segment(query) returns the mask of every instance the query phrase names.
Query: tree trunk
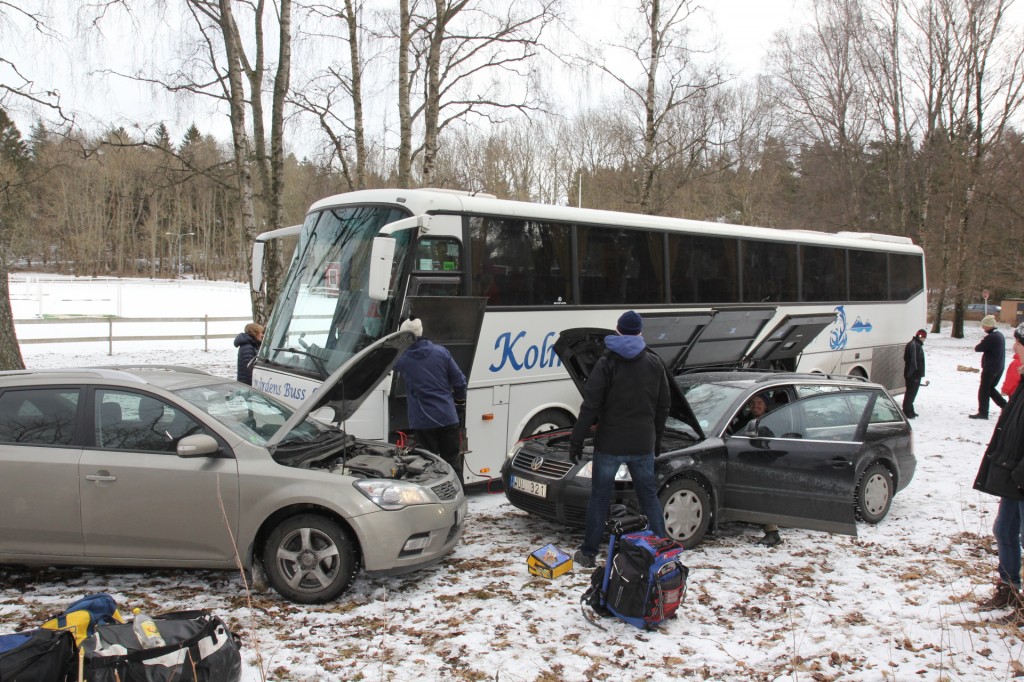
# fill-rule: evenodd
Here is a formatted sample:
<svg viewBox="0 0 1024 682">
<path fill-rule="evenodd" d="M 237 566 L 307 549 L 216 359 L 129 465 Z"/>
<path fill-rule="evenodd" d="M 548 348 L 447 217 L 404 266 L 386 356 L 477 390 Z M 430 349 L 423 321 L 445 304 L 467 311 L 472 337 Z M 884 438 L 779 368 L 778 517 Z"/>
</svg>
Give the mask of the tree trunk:
<svg viewBox="0 0 1024 682">
<path fill-rule="evenodd" d="M 253 183 L 250 161 L 252 154 L 245 123 L 245 103 L 243 81 L 243 57 L 241 41 L 231 12 L 231 0 L 220 0 L 220 25 L 226 48 L 229 87 L 228 92 L 236 178 L 238 188 L 242 230 L 245 244 L 253 244 L 257 233 Z M 250 292 L 254 320 L 265 320 L 269 314 L 264 292 Z"/>
<path fill-rule="evenodd" d="M 24 363 L 17 340 L 9 294 L 9 286 L 6 256 L 6 248 L 0 248 L 0 341 L 0 370 L 18 370 L 26 368 Z"/>
<path fill-rule="evenodd" d="M 367 185 L 366 178 L 366 154 L 365 127 L 363 111 L 362 80 L 362 58 L 360 52 L 360 47 L 358 19 L 352 0 L 345 0 L 346 18 L 349 34 L 349 40 L 351 72 L 351 93 L 353 108 L 353 129 L 356 154 L 354 178 L 355 182 L 355 189 L 365 189 Z"/>
<path fill-rule="evenodd" d="M 412 149 L 411 76 L 409 66 L 411 42 L 411 14 L 409 8 L 409 0 L 400 0 L 398 67 L 398 103 L 400 136 L 397 163 L 397 184 L 399 188 L 409 188 L 411 183 Z"/>
</svg>

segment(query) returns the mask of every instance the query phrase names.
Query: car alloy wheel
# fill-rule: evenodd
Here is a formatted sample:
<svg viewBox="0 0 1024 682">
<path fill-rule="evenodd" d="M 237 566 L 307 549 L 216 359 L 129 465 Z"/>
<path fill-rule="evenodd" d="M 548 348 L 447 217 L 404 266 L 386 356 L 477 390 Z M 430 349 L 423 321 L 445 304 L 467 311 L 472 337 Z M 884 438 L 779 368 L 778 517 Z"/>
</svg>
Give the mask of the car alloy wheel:
<svg viewBox="0 0 1024 682">
<path fill-rule="evenodd" d="M 867 467 L 858 484 L 855 498 L 857 515 L 859 519 L 871 524 L 879 523 L 888 514 L 893 498 L 893 482 L 891 473 L 885 465 L 879 462 L 875 462 Z"/>
<path fill-rule="evenodd" d="M 695 480 L 683 478 L 670 482 L 659 494 L 664 513 L 666 529 L 670 537 L 689 549 L 699 544 L 704 538 L 710 525 L 711 503 L 707 490 Z"/>
<path fill-rule="evenodd" d="M 269 537 L 263 553 L 264 566 L 269 581 L 275 590 L 290 600 L 301 603 L 321 603 L 335 598 L 349 586 L 354 577 L 356 565 L 352 543 L 343 529 L 334 521 L 318 515 L 301 515 L 287 519 L 277 526 Z"/>
</svg>

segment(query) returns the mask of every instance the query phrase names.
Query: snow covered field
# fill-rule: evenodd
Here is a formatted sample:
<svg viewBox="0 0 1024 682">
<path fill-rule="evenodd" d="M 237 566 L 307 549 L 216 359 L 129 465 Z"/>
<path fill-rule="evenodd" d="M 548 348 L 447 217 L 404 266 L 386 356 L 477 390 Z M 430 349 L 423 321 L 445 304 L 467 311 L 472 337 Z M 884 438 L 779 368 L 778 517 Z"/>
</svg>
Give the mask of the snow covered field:
<svg viewBox="0 0 1024 682">
<path fill-rule="evenodd" d="M 445 563 L 398 578 L 358 578 L 349 592 L 336 602 L 311 608 L 285 602 L 272 592 L 246 593 L 238 574 L 212 571 L 142 571 L 5 567 L 0 570 L 0 632 L 32 627 L 77 598 L 98 591 L 110 591 L 124 609 L 142 605 L 156 611 L 211 607 L 244 637 L 245 680 L 498 680 L 509 681 L 714 679 L 718 680 L 1003 680 L 1024 674 L 1021 631 L 976 611 L 973 601 L 987 595 L 995 573 L 995 550 L 990 531 L 998 499 L 971 490 L 976 468 L 995 423 L 966 419 L 976 408 L 978 374 L 957 370 L 958 366 L 979 367 L 979 355 L 972 350 L 983 334 L 976 323 L 969 323 L 966 340 L 951 340 L 948 327 L 926 339 L 929 386 L 921 388 L 914 425 L 918 469 L 914 481 L 895 498 L 889 517 L 877 526 L 860 525 L 858 538 L 783 529 L 784 544 L 769 550 L 752 543 L 761 534 L 755 525 L 730 524 L 685 557 L 691 571 L 690 590 L 680 616 L 652 634 L 612 620 L 601 631 L 581 619 L 578 598 L 589 581 L 588 571 L 577 570 L 549 582 L 526 573 L 527 553 L 551 541 L 570 550 L 580 542 L 581 534 L 528 516 L 506 504 L 503 494 L 471 493 L 469 523 L 463 542 Z M 235 355 L 228 339 L 204 354 L 200 341 L 127 348 L 108 357 L 104 344 L 25 346 L 23 352 L 28 367 L 129 363 L 170 363 L 196 366 L 223 376 L 233 377 Z M 212 314 L 244 315 L 249 301 L 244 288 L 181 283 L 144 302 L 150 308 L 202 315 L 204 307 L 219 306 Z M 33 316 L 34 310 L 20 312 L 15 301 L 15 318 Z"/>
</svg>

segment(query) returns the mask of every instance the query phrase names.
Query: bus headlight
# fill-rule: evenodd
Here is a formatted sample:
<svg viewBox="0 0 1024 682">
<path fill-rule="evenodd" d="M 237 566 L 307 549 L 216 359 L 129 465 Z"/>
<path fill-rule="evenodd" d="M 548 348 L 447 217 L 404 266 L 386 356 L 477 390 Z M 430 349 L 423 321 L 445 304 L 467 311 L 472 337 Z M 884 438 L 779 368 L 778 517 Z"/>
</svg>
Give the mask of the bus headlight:
<svg viewBox="0 0 1024 682">
<path fill-rule="evenodd" d="M 417 484 L 395 481 L 375 479 L 363 479 L 355 482 L 354 486 L 371 501 L 382 509 L 390 511 L 399 510 L 412 505 L 435 503 L 425 488 Z"/>
<path fill-rule="evenodd" d="M 627 464 L 622 464 L 618 469 L 615 476 L 615 481 L 624 482 L 632 481 L 629 472 Z M 576 474 L 577 477 L 591 479 L 592 477 L 593 460 L 586 463 Z"/>
</svg>

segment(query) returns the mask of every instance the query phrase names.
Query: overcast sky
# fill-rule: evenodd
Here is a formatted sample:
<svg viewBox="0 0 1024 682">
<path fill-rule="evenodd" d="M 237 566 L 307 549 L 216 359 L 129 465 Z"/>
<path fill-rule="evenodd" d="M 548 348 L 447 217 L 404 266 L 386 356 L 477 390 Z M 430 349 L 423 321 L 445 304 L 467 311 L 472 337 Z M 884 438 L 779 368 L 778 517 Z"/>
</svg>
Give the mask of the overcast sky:
<svg viewBox="0 0 1024 682">
<path fill-rule="evenodd" d="M 167 37 L 174 34 L 172 29 L 144 26 L 153 16 L 138 15 L 135 25 L 118 26 L 110 17 L 104 18 L 102 38 L 85 41 L 75 35 L 72 16 L 61 13 L 55 21 L 66 22 L 61 28 L 69 37 L 61 41 L 64 51 L 35 38 L 24 25 L 0 25 L 1 56 L 12 55 L 22 72 L 36 81 L 39 87 L 60 89 L 65 106 L 75 113 L 76 122 L 92 134 L 115 122 L 120 124 L 166 122 L 176 142 L 193 121 L 204 131 L 228 139 L 227 116 L 210 111 L 202 102 L 183 103 L 152 88 L 135 84 L 123 78 L 96 73 L 104 67 L 128 73 L 142 64 L 160 63 L 159 51 L 175 49 Z M 700 23 L 694 38 L 703 43 L 716 37 L 721 40 L 724 59 L 739 75 L 755 76 L 772 35 L 781 28 L 806 21 L 797 9 L 805 0 L 705 0 L 704 7 L 715 25 Z M 605 33 L 611 41 L 620 25 L 635 20 L 635 4 L 628 0 L 566 0 L 566 11 L 578 14 L 572 28 L 589 38 Z M 32 120 L 31 113 L 15 108 L 11 112 L 26 136 Z M 63 4 L 37 0 L 22 0 L 21 5 L 46 4 L 51 14 Z M 0 80 L 12 82 L 13 75 L 0 63 Z M 136 40 L 138 32 L 154 34 L 152 40 Z M 293 143 L 302 144 L 300 132 Z"/>
</svg>

